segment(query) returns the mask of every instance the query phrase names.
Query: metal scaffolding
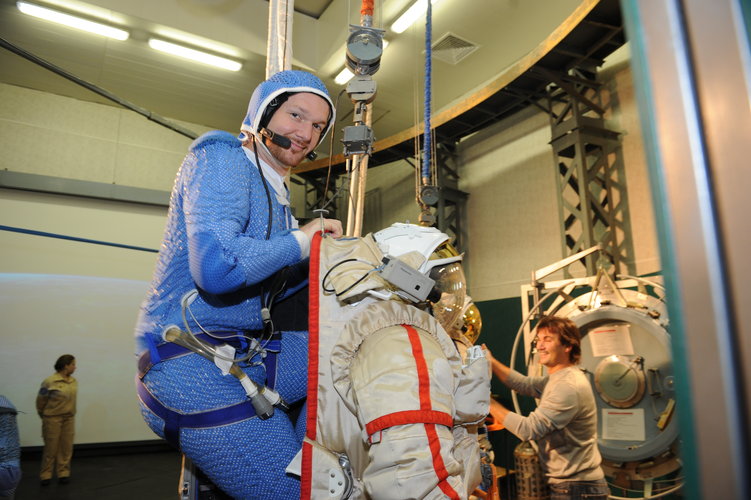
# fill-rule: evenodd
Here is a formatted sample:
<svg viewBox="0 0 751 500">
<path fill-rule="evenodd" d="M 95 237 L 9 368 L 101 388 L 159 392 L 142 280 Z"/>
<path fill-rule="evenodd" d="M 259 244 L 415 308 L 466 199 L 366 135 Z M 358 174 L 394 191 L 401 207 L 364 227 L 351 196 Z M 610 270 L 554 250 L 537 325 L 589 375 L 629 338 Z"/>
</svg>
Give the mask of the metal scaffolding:
<svg viewBox="0 0 751 500">
<path fill-rule="evenodd" d="M 601 85 L 596 81 L 594 72 L 574 67 L 566 73 L 547 72 L 551 82 L 547 92 L 551 131 L 551 144 L 556 167 L 562 252 L 564 258 L 599 244 L 608 258 L 598 263 L 598 254 L 592 254 L 580 261 L 586 276 L 595 274 L 599 265 L 609 268 L 614 267 L 613 271 L 633 273 L 634 262 L 625 173 L 618 131 L 609 130 L 605 123 L 606 106 L 603 102 Z"/>
<path fill-rule="evenodd" d="M 465 251 L 468 247 L 468 238 L 465 221 L 468 193 L 459 190 L 458 185 L 459 176 L 458 171 L 458 157 L 454 143 L 441 142 L 436 145 L 435 159 L 437 168 L 438 201 L 435 206 L 436 227 L 453 238 L 454 245 L 461 251 Z"/>
</svg>

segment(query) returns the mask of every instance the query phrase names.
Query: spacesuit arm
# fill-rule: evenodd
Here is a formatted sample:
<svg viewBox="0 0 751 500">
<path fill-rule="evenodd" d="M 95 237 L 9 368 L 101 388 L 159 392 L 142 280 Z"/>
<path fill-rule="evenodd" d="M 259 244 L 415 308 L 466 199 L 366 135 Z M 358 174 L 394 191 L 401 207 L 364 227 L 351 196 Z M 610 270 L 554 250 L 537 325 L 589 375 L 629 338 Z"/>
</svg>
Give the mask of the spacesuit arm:
<svg viewBox="0 0 751 500">
<path fill-rule="evenodd" d="M 535 410 L 526 417 L 512 412 L 505 416 L 504 424 L 508 430 L 522 440 L 538 439 L 557 430 L 564 428 L 575 416 L 578 410 L 578 398 L 575 388 L 569 384 L 557 384 L 554 390 L 546 391 Z"/>
<path fill-rule="evenodd" d="M 258 170 L 244 157 L 238 141 L 213 140 L 194 145 L 182 165 L 182 180 L 181 193 L 188 237 L 189 263 L 191 274 L 198 286 L 210 293 L 218 294 L 230 292 L 260 282 L 280 269 L 300 260 L 300 246 L 289 230 L 273 233 L 268 240 L 248 234 L 247 227 L 261 217 L 264 221 L 268 216 L 266 195 L 256 176 Z"/>
<path fill-rule="evenodd" d="M 453 455 L 454 440 L 452 427 L 454 381 L 451 369 L 438 343 L 427 333 L 413 327 L 396 326 L 383 329 L 369 336 L 361 345 L 350 371 L 354 395 L 357 402 L 357 416 L 366 433 L 369 444 L 368 461 L 362 479 L 369 496 L 374 500 L 400 498 L 466 498 L 466 491 L 461 478 L 462 466 Z"/>
</svg>

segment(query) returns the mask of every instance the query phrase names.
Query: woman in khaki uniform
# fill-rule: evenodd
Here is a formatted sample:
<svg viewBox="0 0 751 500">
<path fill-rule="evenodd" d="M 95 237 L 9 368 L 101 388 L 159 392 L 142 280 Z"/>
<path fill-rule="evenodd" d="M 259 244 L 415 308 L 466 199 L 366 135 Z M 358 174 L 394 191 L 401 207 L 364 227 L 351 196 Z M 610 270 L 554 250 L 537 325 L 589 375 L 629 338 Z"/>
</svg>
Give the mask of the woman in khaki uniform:
<svg viewBox="0 0 751 500">
<path fill-rule="evenodd" d="M 40 475 L 41 484 L 46 486 L 50 483 L 55 466 L 59 483 L 69 483 L 70 471 L 70 462 L 72 457 L 74 432 L 74 417 L 76 410 L 77 380 L 71 376 L 76 368 L 75 358 L 68 353 L 59 357 L 54 366 L 56 373 L 45 379 L 42 383 L 36 401 L 37 411 L 42 421 L 42 434 L 44 441 L 44 447 Z"/>
</svg>

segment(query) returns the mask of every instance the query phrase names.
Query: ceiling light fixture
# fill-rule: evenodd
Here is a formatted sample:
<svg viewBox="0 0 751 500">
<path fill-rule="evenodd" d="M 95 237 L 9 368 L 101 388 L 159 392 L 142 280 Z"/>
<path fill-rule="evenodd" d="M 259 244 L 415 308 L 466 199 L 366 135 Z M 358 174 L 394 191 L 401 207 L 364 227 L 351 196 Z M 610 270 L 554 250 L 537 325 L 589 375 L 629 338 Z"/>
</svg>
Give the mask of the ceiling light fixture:
<svg viewBox="0 0 751 500">
<path fill-rule="evenodd" d="M 92 33 L 118 40 L 125 40 L 129 38 L 129 32 L 127 31 L 103 24 L 91 21 L 78 17 L 24 2 L 20 1 L 16 3 L 19 10 L 24 13 L 29 15 Z"/>
<path fill-rule="evenodd" d="M 334 80 L 337 85 L 342 85 L 348 82 L 355 75 L 345 66 L 340 73 L 336 76 Z"/>
<path fill-rule="evenodd" d="M 197 62 L 206 64 L 232 71 L 239 71 L 242 67 L 241 63 L 233 60 L 221 57 L 162 40 L 151 38 L 148 43 L 150 47 L 156 50 Z"/>
<path fill-rule="evenodd" d="M 417 0 L 414 4 L 401 15 L 391 26 L 391 30 L 397 33 L 402 33 L 414 23 L 420 16 L 424 15 L 427 10 L 427 0 Z M 432 0 L 432 5 L 438 4 L 440 0 Z"/>
</svg>

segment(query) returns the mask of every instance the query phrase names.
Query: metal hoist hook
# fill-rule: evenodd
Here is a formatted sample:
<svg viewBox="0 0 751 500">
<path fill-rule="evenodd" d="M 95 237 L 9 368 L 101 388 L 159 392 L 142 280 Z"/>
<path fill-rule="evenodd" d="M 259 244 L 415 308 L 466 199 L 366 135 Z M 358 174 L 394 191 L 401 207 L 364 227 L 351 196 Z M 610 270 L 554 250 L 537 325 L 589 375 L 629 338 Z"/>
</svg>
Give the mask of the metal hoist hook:
<svg viewBox="0 0 751 500">
<path fill-rule="evenodd" d="M 322 209 L 317 209 L 313 210 L 314 213 L 318 213 L 320 221 L 322 237 L 326 237 L 325 226 L 324 215 L 328 215 L 329 211 L 325 209 L 321 208 Z"/>
</svg>

